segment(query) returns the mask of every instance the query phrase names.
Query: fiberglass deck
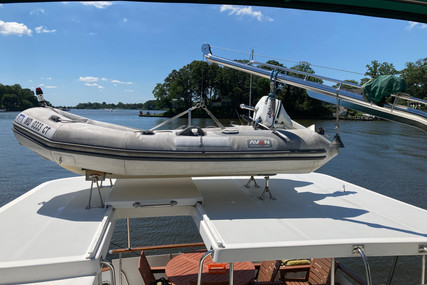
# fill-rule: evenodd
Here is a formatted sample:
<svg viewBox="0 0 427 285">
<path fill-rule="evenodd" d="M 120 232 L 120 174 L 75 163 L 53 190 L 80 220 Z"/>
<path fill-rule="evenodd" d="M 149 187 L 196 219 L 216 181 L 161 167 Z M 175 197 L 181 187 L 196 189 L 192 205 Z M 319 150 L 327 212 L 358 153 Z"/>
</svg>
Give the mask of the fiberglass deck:
<svg viewBox="0 0 427 285">
<path fill-rule="evenodd" d="M 363 245 L 367 256 L 419 255 L 419 249 L 427 246 L 427 211 L 398 201 L 324 174 L 311 173 L 294 175 L 278 175 L 270 178 L 270 188 L 276 200 L 258 199 L 264 185 L 263 177 L 256 178 L 261 188 L 244 188 L 249 177 L 176 178 L 159 179 L 117 180 L 113 188 L 105 187 L 102 191 L 108 207 L 85 210 L 89 195 L 90 183 L 80 177 L 55 180 L 42 184 L 0 209 L 0 227 L 2 231 L 0 238 L 0 283 L 20 283 L 38 280 L 78 280 L 83 284 L 94 283 L 100 270 L 99 259 L 106 254 L 116 218 L 186 215 L 192 215 L 207 248 L 214 248 L 213 261 L 218 262 L 231 262 L 314 257 L 353 257 L 353 245 Z M 96 189 L 93 203 L 98 203 Z"/>
<path fill-rule="evenodd" d="M 323 174 L 311 173 L 295 175 L 278 175 L 270 178 L 270 189 L 277 200 L 261 200 L 257 198 L 262 191 L 264 184 L 262 177 L 256 179 L 262 188 L 244 188 L 247 178 L 200 178 L 192 179 L 204 198 L 203 206 L 199 208 L 196 220 L 205 243 L 214 249 L 214 260 L 218 262 L 235 262 L 249 260 L 263 260 L 293 258 L 328 257 L 353 257 L 353 245 L 363 245 L 367 256 L 419 255 L 418 248 L 427 245 L 427 211 L 384 196 L 341 180 Z"/>
<path fill-rule="evenodd" d="M 77 281 L 81 284 L 93 284 L 99 267 L 100 249 L 105 238 L 104 234 L 111 223 L 111 209 L 99 208 L 85 209 L 89 196 L 90 182 L 85 181 L 84 177 L 77 177 L 50 181 L 42 184 L 1 208 L 0 209 L 0 228 L 2 233 L 0 237 L 0 283 L 22 283 L 37 280 L 51 280 L 60 279 L 64 284 L 70 280 L 70 284 Z M 104 197 L 109 192 L 110 187 L 104 187 L 103 192 Z M 96 189 L 93 196 L 94 204 L 98 202 Z M 77 276 L 82 277 L 77 280 L 72 278 Z"/>
</svg>

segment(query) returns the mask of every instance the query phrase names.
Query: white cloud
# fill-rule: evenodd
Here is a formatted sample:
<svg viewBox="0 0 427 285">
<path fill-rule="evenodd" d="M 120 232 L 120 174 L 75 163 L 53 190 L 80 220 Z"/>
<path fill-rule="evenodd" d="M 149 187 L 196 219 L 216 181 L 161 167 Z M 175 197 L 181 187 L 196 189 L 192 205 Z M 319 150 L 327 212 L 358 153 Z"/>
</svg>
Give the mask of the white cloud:
<svg viewBox="0 0 427 285">
<path fill-rule="evenodd" d="M 35 28 L 36 33 L 40 34 L 41 33 L 55 33 L 56 31 L 56 29 L 50 30 L 49 30 L 43 26 L 40 26 Z"/>
<path fill-rule="evenodd" d="M 32 30 L 30 29 L 25 25 L 21 23 L 13 22 L 5 22 L 0 20 L 0 34 L 7 35 L 16 35 L 20 36 L 25 35 L 31 36 L 32 34 Z"/>
<path fill-rule="evenodd" d="M 100 79 L 97 77 L 85 76 L 87 77 L 81 77 L 80 76 L 79 81 L 86 82 L 96 82 Z"/>
<path fill-rule="evenodd" d="M 96 83 L 90 83 L 86 82 L 85 85 L 85 86 L 89 86 L 94 87 L 99 85 Z"/>
<path fill-rule="evenodd" d="M 40 79 L 45 80 L 51 80 L 54 78 L 50 77 L 43 77 Z"/>
<path fill-rule="evenodd" d="M 116 85 L 119 84 L 125 84 L 130 85 L 134 83 L 130 82 L 124 82 L 117 80 L 111 80 L 112 83 Z"/>
<path fill-rule="evenodd" d="M 410 31 L 416 27 L 420 29 L 427 29 L 427 24 L 420 23 L 411 21 L 409 21 L 407 27 L 406 25 L 405 29 Z"/>
<path fill-rule="evenodd" d="M 84 5 L 88 6 L 92 6 L 99 9 L 104 9 L 112 5 L 112 2 L 108 1 L 96 1 L 92 2 L 80 2 Z"/>
<path fill-rule="evenodd" d="M 123 20 L 123 23 L 127 23 L 128 21 L 128 19 L 127 18 L 123 18 L 122 22 Z"/>
<path fill-rule="evenodd" d="M 42 83 L 37 85 L 40 87 L 46 88 L 50 89 L 54 89 L 58 87 L 56 86 L 46 85 Z"/>
<path fill-rule="evenodd" d="M 38 8 L 39 9 L 35 9 L 30 12 L 30 15 L 41 15 L 46 14 L 44 9 Z"/>
<path fill-rule="evenodd" d="M 81 77 L 80 76 L 79 81 L 84 82 L 84 85 L 87 86 L 91 87 L 95 87 L 99 90 L 102 91 L 106 88 L 98 83 L 101 82 L 101 81 L 107 83 L 113 84 L 114 86 L 118 86 L 118 84 L 126 85 L 130 85 L 134 83 L 130 82 L 126 82 L 117 80 L 113 80 L 105 77 L 100 77 L 102 78 L 91 76 L 87 76 L 85 77 Z M 134 91 L 130 91 L 128 92 L 132 92 Z"/>
<path fill-rule="evenodd" d="M 222 12 L 228 12 L 228 15 L 235 15 L 241 17 L 248 16 L 256 19 L 259 21 L 267 21 L 271 22 L 275 20 L 270 17 L 266 16 L 260 11 L 255 11 L 251 6 L 241 7 L 243 6 L 227 5 L 221 5 L 220 10 Z"/>
</svg>

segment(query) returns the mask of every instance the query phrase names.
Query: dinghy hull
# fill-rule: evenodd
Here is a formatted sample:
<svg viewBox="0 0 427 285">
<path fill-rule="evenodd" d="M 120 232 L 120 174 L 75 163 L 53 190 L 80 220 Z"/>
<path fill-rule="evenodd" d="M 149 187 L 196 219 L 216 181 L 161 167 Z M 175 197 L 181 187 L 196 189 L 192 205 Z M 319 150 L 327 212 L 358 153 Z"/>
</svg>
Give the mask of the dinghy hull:
<svg viewBox="0 0 427 285">
<path fill-rule="evenodd" d="M 146 131 L 92 120 L 53 108 L 33 108 L 24 111 L 18 115 L 13 124 L 13 131 L 19 142 L 45 158 L 75 173 L 84 174 L 88 171 L 99 173 L 111 178 L 175 177 L 241 175 L 269 175 L 281 173 L 307 173 L 316 170 L 336 155 L 338 151 L 322 136 L 308 129 L 284 130 L 253 130 L 245 127 L 229 129 L 190 127 L 186 129 L 170 130 Z"/>
</svg>

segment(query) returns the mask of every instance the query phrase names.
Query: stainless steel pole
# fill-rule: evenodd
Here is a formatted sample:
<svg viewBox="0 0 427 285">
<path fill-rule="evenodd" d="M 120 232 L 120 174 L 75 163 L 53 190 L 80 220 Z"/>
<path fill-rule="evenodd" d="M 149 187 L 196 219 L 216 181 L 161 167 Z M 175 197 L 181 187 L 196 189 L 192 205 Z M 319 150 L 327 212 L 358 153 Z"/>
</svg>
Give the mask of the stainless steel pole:
<svg viewBox="0 0 427 285">
<path fill-rule="evenodd" d="M 254 74 L 250 73 L 250 82 L 249 99 L 249 104 L 247 105 L 252 106 L 251 104 L 252 98 L 252 87 L 253 75 Z M 250 61 L 253 61 L 254 57 L 253 58 L 254 54 L 254 49 L 252 49 L 251 54 Z M 251 112 L 249 109 L 248 113 L 249 117 L 251 116 Z"/>
<path fill-rule="evenodd" d="M 425 284 L 425 277 L 426 261 L 426 255 L 422 255 L 422 265 L 421 280 L 421 284 Z"/>
<path fill-rule="evenodd" d="M 127 218 L 127 227 L 128 243 L 128 247 L 130 250 L 131 246 L 131 242 L 130 231 L 130 220 L 131 219 Z"/>
<path fill-rule="evenodd" d="M 229 265 L 230 265 L 229 272 L 230 276 L 229 274 L 229 284 L 232 285 L 234 284 L 234 263 L 230 263 Z"/>
<path fill-rule="evenodd" d="M 212 250 L 208 250 L 201 258 L 199 262 L 199 268 L 197 281 L 197 285 L 201 285 L 201 281 L 203 268 L 203 263 L 205 259 L 209 256 L 213 254 L 213 250 L 211 249 Z"/>
</svg>

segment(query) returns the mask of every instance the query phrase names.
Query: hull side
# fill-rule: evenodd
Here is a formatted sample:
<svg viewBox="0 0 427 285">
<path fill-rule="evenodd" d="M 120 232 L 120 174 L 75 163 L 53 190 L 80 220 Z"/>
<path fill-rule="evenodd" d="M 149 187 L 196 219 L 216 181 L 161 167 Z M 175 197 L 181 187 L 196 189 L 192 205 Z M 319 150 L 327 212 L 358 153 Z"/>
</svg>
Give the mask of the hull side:
<svg viewBox="0 0 427 285">
<path fill-rule="evenodd" d="M 234 134 L 225 134 L 217 129 L 199 129 L 197 135 L 180 130 L 155 132 L 146 134 L 139 130 L 93 121 L 89 122 L 81 117 L 72 121 L 66 121 L 61 117 L 52 122 L 53 111 L 39 108 L 28 113 L 22 112 L 14 122 L 13 131 L 18 141 L 38 154 L 75 173 L 84 174 L 89 170 L 104 173 L 107 177 L 118 178 L 167 177 L 253 175 L 260 175 L 284 173 L 307 173 L 316 170 L 337 154 L 339 150 L 330 147 L 329 141 L 312 131 L 306 129 L 289 131 L 241 130 Z M 37 117 L 37 111 L 45 115 Z"/>
</svg>

